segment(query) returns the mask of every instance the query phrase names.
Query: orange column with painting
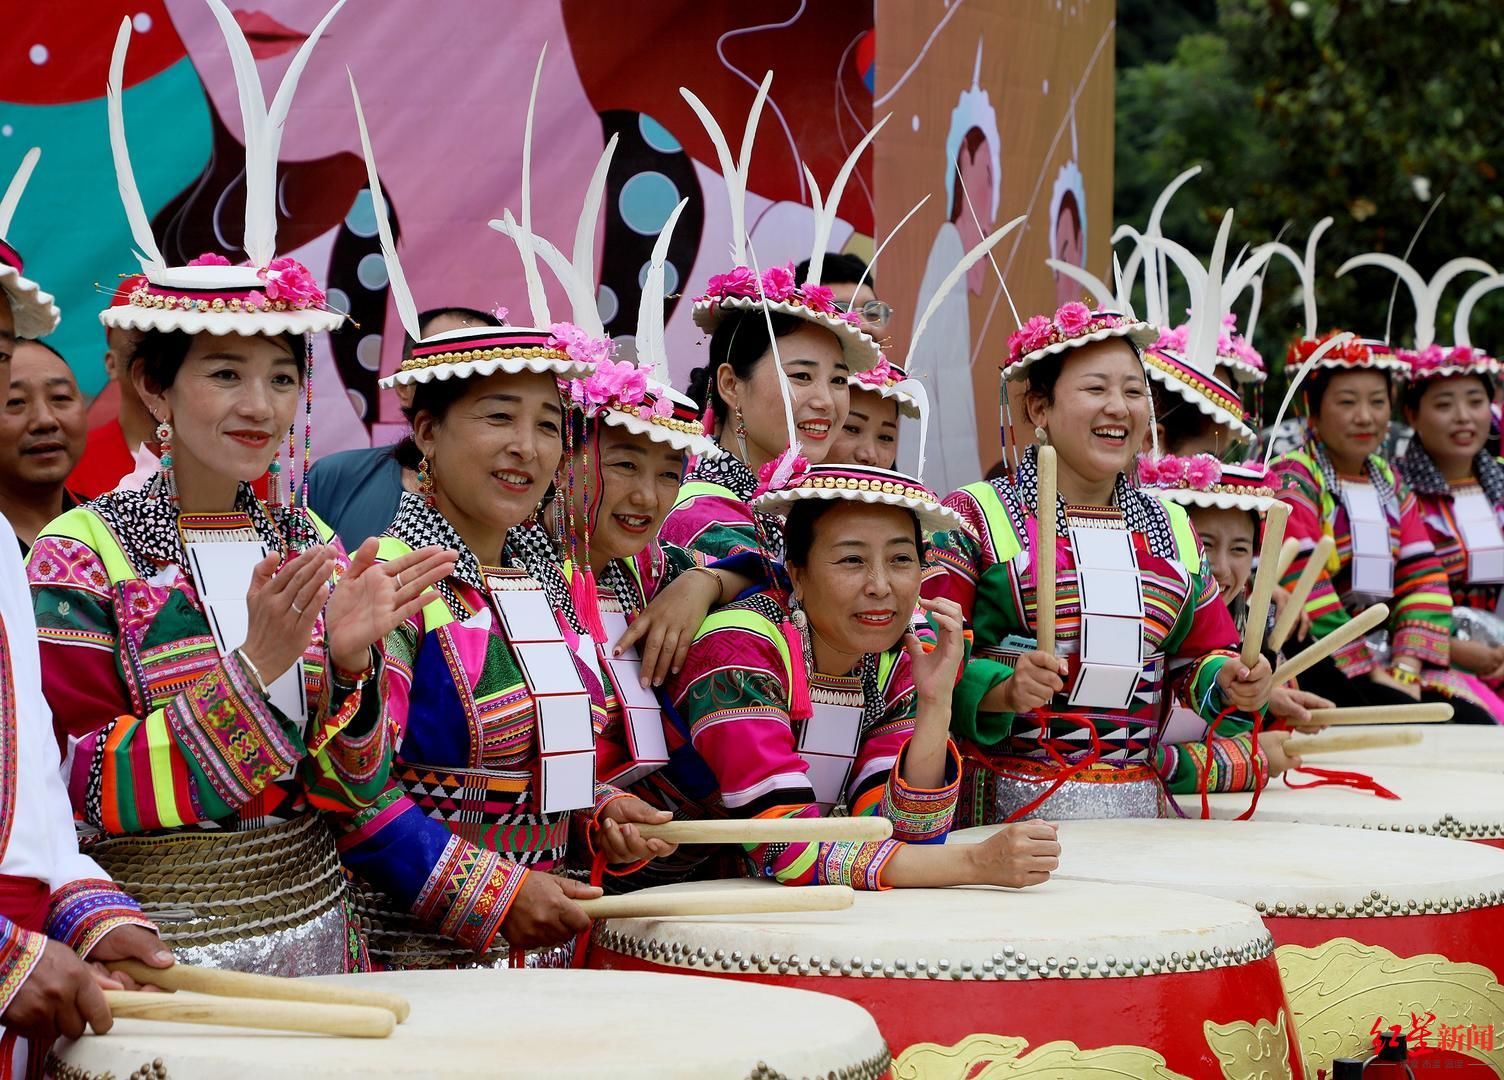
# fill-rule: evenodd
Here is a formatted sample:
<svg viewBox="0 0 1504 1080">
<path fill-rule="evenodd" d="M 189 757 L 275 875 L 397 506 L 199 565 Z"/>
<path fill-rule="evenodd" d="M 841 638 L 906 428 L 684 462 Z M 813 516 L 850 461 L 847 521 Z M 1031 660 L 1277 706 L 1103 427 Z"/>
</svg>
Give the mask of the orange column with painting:
<svg viewBox="0 0 1504 1080">
<path fill-rule="evenodd" d="M 910 373 L 924 380 L 934 410 L 927 480 L 944 492 L 980 478 L 1001 461 L 999 365 L 1017 314 L 1027 317 L 1080 297 L 1079 289 L 1044 265 L 1051 256 L 1102 272 L 1108 270 L 1112 209 L 1114 5 L 1083 0 L 1033 5 L 916 5 L 898 0 L 877 0 L 877 57 L 873 117 L 895 116 L 876 142 L 875 181 L 879 230 L 897 221 L 927 193 L 932 197 L 888 247 L 878 268 L 884 297 L 895 306 L 892 351 L 901 356 L 914 320 L 945 273 L 979 238 L 1021 213 L 1029 220 L 995 250 L 995 266 L 984 261 L 969 272 L 966 289 L 957 289 L 922 342 Z M 1023 445 L 1032 441 L 1032 432 L 1018 430 Z M 1006 278 L 1012 304 L 998 282 Z"/>
</svg>

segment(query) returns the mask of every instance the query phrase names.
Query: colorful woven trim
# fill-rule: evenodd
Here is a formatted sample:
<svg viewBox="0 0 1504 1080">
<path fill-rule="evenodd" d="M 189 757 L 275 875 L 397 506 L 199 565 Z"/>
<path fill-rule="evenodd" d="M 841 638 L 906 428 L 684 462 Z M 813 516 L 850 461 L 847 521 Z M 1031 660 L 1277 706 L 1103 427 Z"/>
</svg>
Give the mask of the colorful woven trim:
<svg viewBox="0 0 1504 1080">
<path fill-rule="evenodd" d="M 1245 412 L 1240 397 L 1214 376 L 1201 373 L 1185 361 L 1167 350 L 1162 350 L 1157 347 L 1143 353 L 1143 360 L 1148 366 L 1177 380 L 1232 416 L 1239 423 L 1245 423 Z"/>
<path fill-rule="evenodd" d="M 1109 310 L 1093 310 L 1077 300 L 1063 305 L 1051 316 L 1035 315 L 1010 336 L 1008 343 L 1009 355 L 1003 366 L 1005 377 L 1011 377 L 1042 357 L 1065 348 L 1115 336 L 1129 338 L 1139 348 L 1155 340 L 1155 331 L 1147 324 Z"/>
<path fill-rule="evenodd" d="M 550 333 L 534 329 L 492 328 L 494 332 L 461 341 L 449 340 L 416 346 L 410 357 L 401 364 L 400 371 L 421 370 L 446 364 L 517 358 L 568 361 L 572 359 L 564 349 L 550 343 L 558 340 Z"/>
<path fill-rule="evenodd" d="M 813 313 L 844 321 L 853 326 L 860 326 L 859 313 L 842 311 L 835 301 L 833 290 L 823 285 L 800 285 L 795 281 L 795 265 L 791 262 L 784 266 L 771 267 L 762 273 L 760 291 L 758 275 L 748 266 L 738 266 L 726 273 L 711 276 L 705 293 L 694 299 L 695 306 L 718 306 L 724 301 L 732 299 L 760 301 L 765 297 L 767 301 L 805 308 Z"/>
<path fill-rule="evenodd" d="M 1416 384 L 1439 378 L 1462 376 L 1478 376 L 1492 379 L 1499 376 L 1504 367 L 1499 360 L 1489 356 L 1481 350 L 1467 346 L 1456 346 L 1449 349 L 1433 344 L 1422 350 L 1396 350 L 1394 355 L 1406 365 L 1399 375 L 1405 381 Z"/>
</svg>

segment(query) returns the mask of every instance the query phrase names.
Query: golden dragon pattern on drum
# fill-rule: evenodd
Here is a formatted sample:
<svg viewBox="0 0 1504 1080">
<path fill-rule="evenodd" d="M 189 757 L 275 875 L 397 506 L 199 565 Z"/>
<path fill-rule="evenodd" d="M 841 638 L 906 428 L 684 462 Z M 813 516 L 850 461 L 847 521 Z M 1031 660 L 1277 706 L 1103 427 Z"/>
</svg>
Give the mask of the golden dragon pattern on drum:
<svg viewBox="0 0 1504 1080">
<path fill-rule="evenodd" d="M 1424 1018 L 1433 1014 L 1438 1025 L 1504 1024 L 1504 989 L 1493 972 L 1479 964 L 1454 962 L 1439 953 L 1401 957 L 1380 946 L 1363 944 L 1349 938 L 1336 938 L 1312 948 L 1290 945 L 1277 947 L 1276 957 L 1297 1027 L 1308 1076 L 1337 1057 L 1365 1056 L 1373 1050 L 1372 1028 L 1380 1016 L 1408 1028 L 1411 1013 Z M 1504 1075 L 1504 1044 L 1495 1049 L 1471 1051 Z"/>
</svg>

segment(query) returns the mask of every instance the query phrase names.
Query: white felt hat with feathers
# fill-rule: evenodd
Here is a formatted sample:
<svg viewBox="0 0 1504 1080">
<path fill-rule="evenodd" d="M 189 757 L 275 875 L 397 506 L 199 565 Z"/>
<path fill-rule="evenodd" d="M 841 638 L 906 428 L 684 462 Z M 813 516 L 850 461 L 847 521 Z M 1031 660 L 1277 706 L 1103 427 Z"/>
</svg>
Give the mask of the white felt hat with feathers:
<svg viewBox="0 0 1504 1080">
<path fill-rule="evenodd" d="M 246 191 L 243 247 L 248 263 L 233 266 L 222 255 L 203 255 L 184 266 L 169 266 L 159 248 L 133 174 L 126 137 L 123 107 L 124 66 L 132 29 L 131 18 L 124 18 L 116 39 L 106 90 L 109 130 L 118 187 L 144 278 L 124 303 L 100 313 L 106 326 L 125 329 L 248 334 L 310 333 L 335 329 L 345 320 L 345 313 L 328 310 L 325 295 L 307 268 L 291 259 L 277 257 L 277 166 L 283 130 L 300 77 L 319 38 L 346 1 L 338 0 L 298 48 L 268 108 L 254 58 L 242 30 L 222 0 L 207 0 L 225 38 L 237 85 L 245 140 Z"/>
<path fill-rule="evenodd" d="M 8 239 L 15 212 L 41 153 L 39 148 L 33 147 L 26 153 L 0 201 L 0 286 L 10 302 L 16 336 L 23 338 L 40 338 L 52 332 L 59 324 L 61 316 L 52 296 L 23 274 L 23 260 Z"/>
</svg>

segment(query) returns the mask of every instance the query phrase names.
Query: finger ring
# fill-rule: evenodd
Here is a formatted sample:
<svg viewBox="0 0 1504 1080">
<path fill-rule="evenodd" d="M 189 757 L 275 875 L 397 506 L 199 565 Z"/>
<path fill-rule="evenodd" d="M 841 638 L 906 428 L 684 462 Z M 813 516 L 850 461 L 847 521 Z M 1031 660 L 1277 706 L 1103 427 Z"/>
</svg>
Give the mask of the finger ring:
<svg viewBox="0 0 1504 1080">
<path fill-rule="evenodd" d="M 400 571 L 395 574 L 395 576 L 399 589 L 404 587 L 402 575 Z"/>
<path fill-rule="evenodd" d="M 291 606 L 294 611 L 298 616 L 303 616 L 305 609 L 301 608 L 294 602 L 292 601 Z"/>
</svg>

